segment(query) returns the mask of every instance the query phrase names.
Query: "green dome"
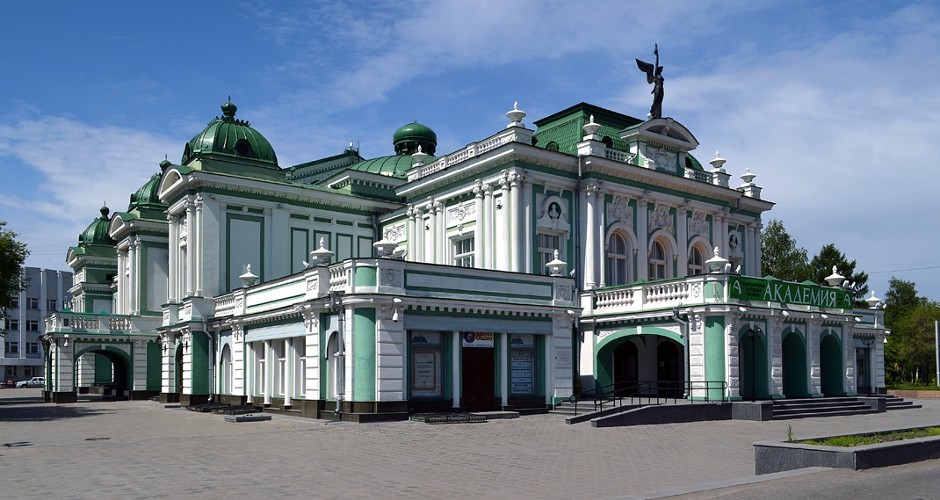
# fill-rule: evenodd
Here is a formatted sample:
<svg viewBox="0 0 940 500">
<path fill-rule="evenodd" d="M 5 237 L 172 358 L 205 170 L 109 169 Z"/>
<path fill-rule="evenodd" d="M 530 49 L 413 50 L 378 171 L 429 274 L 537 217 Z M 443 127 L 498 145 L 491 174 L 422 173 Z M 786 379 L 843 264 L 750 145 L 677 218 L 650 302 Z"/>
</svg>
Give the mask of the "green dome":
<svg viewBox="0 0 940 500">
<path fill-rule="evenodd" d="M 412 168 L 413 159 L 411 155 L 405 154 L 391 156 L 381 157 L 360 162 L 348 167 L 352 170 L 367 172 L 393 177 L 406 178 L 405 173 Z M 429 155 L 425 160 L 425 164 L 433 162 L 435 158 Z"/>
<path fill-rule="evenodd" d="M 153 208 L 163 210 L 167 209 L 167 205 L 160 202 L 158 195 L 158 191 L 161 178 L 161 174 L 154 174 L 149 180 L 134 193 L 130 197 L 130 201 L 127 212 L 132 211 L 137 208 Z"/>
<path fill-rule="evenodd" d="M 238 107 L 229 101 L 221 106 L 223 115 L 210 122 L 204 130 L 196 135 L 186 144 L 181 163 L 186 164 L 189 160 L 204 155 L 222 155 L 255 160 L 277 166 L 277 158 L 272 146 L 261 134 L 250 126 L 249 122 L 234 118 Z"/>
<path fill-rule="evenodd" d="M 412 154 L 416 152 L 418 146 L 421 146 L 423 152 L 430 155 L 435 154 L 437 142 L 437 137 L 435 132 L 429 128 L 415 121 L 401 127 L 394 133 L 393 142 L 396 154 Z"/>
<path fill-rule="evenodd" d="M 89 244 L 106 245 L 111 246 L 117 244 L 114 240 L 110 238 L 109 233 L 110 220 L 109 219 L 109 210 L 107 206 L 102 206 L 100 209 L 101 217 L 95 219 L 79 236 L 79 244 L 83 246 Z"/>
</svg>

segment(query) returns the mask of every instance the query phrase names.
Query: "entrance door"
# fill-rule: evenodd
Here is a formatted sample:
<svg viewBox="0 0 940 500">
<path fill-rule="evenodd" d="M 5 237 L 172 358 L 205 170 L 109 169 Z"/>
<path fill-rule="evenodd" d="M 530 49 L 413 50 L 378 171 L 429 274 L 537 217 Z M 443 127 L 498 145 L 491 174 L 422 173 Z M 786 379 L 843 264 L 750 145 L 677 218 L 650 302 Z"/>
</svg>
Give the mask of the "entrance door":
<svg viewBox="0 0 940 500">
<path fill-rule="evenodd" d="M 628 339 L 615 349 L 614 354 L 614 359 L 613 382 L 615 385 L 614 389 L 617 395 L 624 396 L 631 396 L 637 394 L 638 369 L 638 351 L 636 345 Z"/>
<path fill-rule="evenodd" d="M 868 349 L 856 348 L 856 369 L 857 393 L 867 395 L 872 393 L 869 378 L 869 370 L 867 360 L 868 356 L 867 355 Z"/>
<path fill-rule="evenodd" d="M 495 396 L 494 387 L 495 382 L 494 371 L 494 348 L 463 347 L 462 352 L 462 385 L 463 407 L 472 411 L 486 411 L 494 409 Z"/>
</svg>

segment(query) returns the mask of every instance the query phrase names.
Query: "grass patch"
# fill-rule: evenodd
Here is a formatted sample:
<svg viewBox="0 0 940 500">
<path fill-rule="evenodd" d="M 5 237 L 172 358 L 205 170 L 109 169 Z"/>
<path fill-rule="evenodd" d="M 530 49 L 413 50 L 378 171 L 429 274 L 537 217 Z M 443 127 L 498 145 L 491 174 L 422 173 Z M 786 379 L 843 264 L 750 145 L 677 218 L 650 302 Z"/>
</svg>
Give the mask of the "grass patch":
<svg viewBox="0 0 940 500">
<path fill-rule="evenodd" d="M 940 391 L 940 387 L 936 385 L 927 385 L 905 384 L 895 384 L 888 386 L 888 390 L 903 390 L 926 391 Z"/>
<path fill-rule="evenodd" d="M 848 447 L 875 444 L 911 439 L 936 436 L 940 436 L 940 427 L 928 427 L 926 428 L 914 429 L 902 431 L 893 431 L 859 435 L 834 437 L 816 440 L 795 441 L 803 444 Z"/>
</svg>

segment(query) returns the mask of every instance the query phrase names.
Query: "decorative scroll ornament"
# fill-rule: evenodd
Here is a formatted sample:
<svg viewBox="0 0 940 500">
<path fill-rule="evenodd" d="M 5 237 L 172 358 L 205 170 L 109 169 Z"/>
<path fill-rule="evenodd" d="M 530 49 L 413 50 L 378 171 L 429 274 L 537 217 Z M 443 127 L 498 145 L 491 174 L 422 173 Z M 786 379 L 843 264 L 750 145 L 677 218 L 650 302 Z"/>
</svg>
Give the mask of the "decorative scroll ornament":
<svg viewBox="0 0 940 500">
<path fill-rule="evenodd" d="M 665 229 L 669 234 L 674 234 L 674 227 L 673 220 L 669 211 L 669 207 L 665 205 L 657 204 L 654 209 L 654 210 L 649 213 L 648 220 L 649 229 L 650 233 L 654 232 L 659 229 Z"/>
<path fill-rule="evenodd" d="M 398 242 L 402 241 L 405 237 L 405 224 L 400 224 L 398 225 L 386 228 L 384 232 L 384 239 L 391 241 Z"/>
<path fill-rule="evenodd" d="M 612 223 L 617 222 L 621 222 L 629 227 L 633 228 L 633 209 L 629 204 L 629 200 L 620 196 L 616 196 L 611 204 L 607 208 L 607 219 Z"/>
<path fill-rule="evenodd" d="M 708 223 L 705 214 L 702 212 L 694 212 L 691 219 L 688 222 L 688 227 L 689 237 L 700 236 L 707 236 L 708 232 Z"/>
</svg>

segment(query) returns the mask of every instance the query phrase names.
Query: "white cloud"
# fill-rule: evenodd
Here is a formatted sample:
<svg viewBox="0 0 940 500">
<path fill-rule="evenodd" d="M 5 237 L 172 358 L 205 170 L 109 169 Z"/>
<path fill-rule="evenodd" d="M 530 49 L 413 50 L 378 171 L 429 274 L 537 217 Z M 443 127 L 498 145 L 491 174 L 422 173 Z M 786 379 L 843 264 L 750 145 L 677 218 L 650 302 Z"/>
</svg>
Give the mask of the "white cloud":
<svg viewBox="0 0 940 500">
<path fill-rule="evenodd" d="M 0 203 L 11 228 L 27 240 L 33 254 L 29 264 L 60 268 L 67 247 L 77 244 L 77 235 L 99 214 L 98 209 L 105 200 L 113 212 L 126 210 L 129 196 L 156 172 L 165 151 L 178 151 L 177 141 L 162 136 L 137 130 L 115 127 L 99 127 L 70 118 L 54 116 L 39 116 L 20 120 L 0 127 L 0 157 L 7 157 L 5 163 L 13 167 L 16 162 L 33 169 L 42 176 L 37 186 L 32 186 L 19 179 L 8 178 L 7 186 L 18 186 L 18 195 L 6 194 L 0 196 Z"/>
</svg>

